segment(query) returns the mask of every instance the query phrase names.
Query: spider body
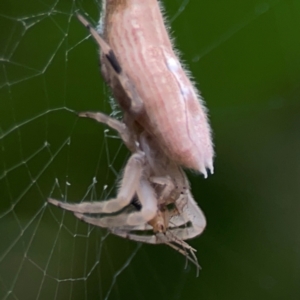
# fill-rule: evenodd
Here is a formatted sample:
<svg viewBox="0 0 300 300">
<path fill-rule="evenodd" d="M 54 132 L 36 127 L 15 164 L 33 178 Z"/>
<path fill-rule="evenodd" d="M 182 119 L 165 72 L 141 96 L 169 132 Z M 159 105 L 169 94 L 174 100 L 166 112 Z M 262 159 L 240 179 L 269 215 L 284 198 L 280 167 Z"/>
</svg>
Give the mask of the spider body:
<svg viewBox="0 0 300 300">
<path fill-rule="evenodd" d="M 64 209 L 74 212 L 75 216 L 88 223 L 109 229 L 116 235 L 134 240 L 152 244 L 164 243 L 182 253 L 198 267 L 197 259 L 194 254 L 195 249 L 191 248 L 184 240 L 192 238 L 202 233 L 206 225 L 206 221 L 202 212 L 191 195 L 187 178 L 181 167 L 167 156 L 161 149 L 155 138 L 148 133 L 135 121 L 128 118 L 128 114 L 124 113 L 125 124 L 101 113 L 84 112 L 78 115 L 94 119 L 99 122 L 104 123 L 117 131 L 125 144 L 133 152 L 126 165 L 117 198 L 106 201 L 86 202 L 75 204 L 63 202 L 53 199 L 48 199 L 49 202 Z M 112 213 L 117 213 L 129 206 L 134 201 L 135 211 L 129 213 L 125 211 L 113 216 L 106 216 Z M 107 214 L 103 217 L 98 217 L 99 214 Z M 91 214 L 97 216 L 89 216 L 85 214 Z"/>
<path fill-rule="evenodd" d="M 116 235 L 133 240 L 153 244 L 166 244 L 183 254 L 200 269 L 194 251 L 185 241 L 201 234 L 206 225 L 205 217 L 192 196 L 187 178 L 182 167 L 190 168 L 207 175 L 206 168 L 213 172 L 213 150 L 210 131 L 205 109 L 198 94 L 176 56 L 164 24 L 159 5 L 157 0 L 107 0 L 103 2 L 102 37 L 82 16 L 78 15 L 79 20 L 86 26 L 101 48 L 100 58 L 102 73 L 124 113 L 123 123 L 109 117 L 101 113 L 79 113 L 83 117 L 88 117 L 105 124 L 117 131 L 125 144 L 132 154 L 125 167 L 117 197 L 108 201 L 86 202 L 72 204 L 48 198 L 50 203 L 73 212 L 75 216 L 90 224 L 106 228 Z M 133 204 L 135 210 L 130 212 L 125 210 Z"/>
<path fill-rule="evenodd" d="M 111 87 L 114 94 L 120 105 L 153 136 L 155 136 L 163 151 L 174 161 L 183 166 L 200 172 L 207 176 L 206 168 L 213 172 L 213 149 L 210 129 L 205 108 L 199 95 L 181 64 L 176 54 L 166 29 L 158 0 L 123 0 L 113 1 L 105 0 L 103 4 L 103 10 L 100 33 L 107 44 L 108 48 L 100 45 L 101 51 L 100 59 L 103 76 Z M 107 54 L 110 49 L 122 70 L 116 68 L 113 73 L 111 69 L 112 62 L 107 60 Z M 128 102 L 127 95 L 130 89 L 132 102 Z M 126 93 L 122 95 L 123 90 L 119 86 L 127 82 L 127 86 L 123 85 Z M 96 33 L 91 32 L 94 37 Z"/>
</svg>

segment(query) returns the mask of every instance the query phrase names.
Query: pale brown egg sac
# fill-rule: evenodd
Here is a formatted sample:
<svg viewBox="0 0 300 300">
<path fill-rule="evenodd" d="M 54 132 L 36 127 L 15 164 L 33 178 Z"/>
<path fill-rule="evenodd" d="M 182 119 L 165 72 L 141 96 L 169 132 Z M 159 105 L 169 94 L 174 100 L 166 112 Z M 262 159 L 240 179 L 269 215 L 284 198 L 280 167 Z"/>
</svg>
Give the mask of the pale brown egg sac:
<svg viewBox="0 0 300 300">
<path fill-rule="evenodd" d="M 117 1 L 107 1 L 103 5 L 104 13 L 102 14 L 101 27 L 103 37 L 113 50 L 115 55 L 123 70 L 133 85 L 139 98 L 142 99 L 143 108 L 134 117 L 147 131 L 156 137 L 163 151 L 173 160 L 182 166 L 202 173 L 207 176 L 206 168 L 213 174 L 213 146 L 211 138 L 211 132 L 205 108 L 202 100 L 186 72 L 182 66 L 174 49 L 166 28 L 158 0 L 119 0 Z"/>
</svg>

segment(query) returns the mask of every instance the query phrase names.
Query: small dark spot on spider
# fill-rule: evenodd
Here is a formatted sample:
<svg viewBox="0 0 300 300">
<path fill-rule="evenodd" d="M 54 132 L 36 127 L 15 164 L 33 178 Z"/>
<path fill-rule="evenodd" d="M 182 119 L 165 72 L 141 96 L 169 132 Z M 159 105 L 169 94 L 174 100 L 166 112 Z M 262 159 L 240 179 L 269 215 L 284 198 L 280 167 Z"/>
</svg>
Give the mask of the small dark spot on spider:
<svg viewBox="0 0 300 300">
<path fill-rule="evenodd" d="M 105 55 L 106 57 L 117 74 L 120 74 L 122 71 L 122 69 L 113 51 L 111 49 L 108 54 Z"/>
<path fill-rule="evenodd" d="M 136 195 L 135 195 L 132 200 L 131 203 L 139 212 L 141 210 L 142 206 Z"/>
</svg>

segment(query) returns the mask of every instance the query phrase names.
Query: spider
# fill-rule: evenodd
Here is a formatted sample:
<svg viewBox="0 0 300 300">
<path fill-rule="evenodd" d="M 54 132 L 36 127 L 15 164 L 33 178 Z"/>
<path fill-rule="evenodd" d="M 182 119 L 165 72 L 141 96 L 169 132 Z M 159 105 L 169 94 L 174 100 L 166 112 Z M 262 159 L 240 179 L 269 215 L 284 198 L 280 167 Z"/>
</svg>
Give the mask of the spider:
<svg viewBox="0 0 300 300">
<path fill-rule="evenodd" d="M 123 111 L 123 123 L 102 113 L 82 112 L 78 116 L 91 118 L 116 130 L 125 144 L 132 154 L 125 167 L 119 190 L 116 198 L 107 201 L 87 202 L 76 204 L 65 203 L 54 199 L 47 199 L 52 204 L 73 212 L 76 217 L 90 224 L 101 227 L 107 228 L 116 235 L 136 241 L 153 244 L 165 244 L 175 249 L 200 268 L 195 254 L 195 250 L 184 241 L 190 239 L 202 233 L 206 225 L 205 217 L 192 196 L 187 178 L 181 166 L 197 170 L 206 175 L 206 166 L 212 171 L 212 158 L 213 154 L 209 128 L 205 113 L 198 102 L 196 94 L 178 62 L 166 48 L 162 50 L 165 56 L 163 64 L 167 66 L 166 74 L 161 74 L 163 78 L 170 79 L 169 84 L 178 90 L 179 96 L 173 101 L 174 92 L 163 103 L 155 103 L 155 95 L 152 100 L 148 98 L 141 86 L 134 78 L 129 67 L 120 63 L 112 48 L 82 16 L 78 14 L 78 19 L 87 27 L 101 49 L 101 67 L 103 76 L 112 89 L 114 95 Z M 108 10 L 107 23 L 111 26 L 118 22 L 119 18 L 113 18 L 114 12 L 122 12 L 122 9 L 133 7 L 137 4 L 130 0 L 127 6 L 117 9 L 113 1 L 104 2 L 107 6 L 112 5 Z M 154 13 L 160 13 L 155 6 L 157 1 L 149 1 Z M 172 112 L 174 113 L 174 127 L 171 126 Z M 138 2 L 139 9 L 147 2 Z M 134 49 L 143 55 L 143 49 Z M 134 211 L 127 212 L 130 205 Z M 146 71 L 144 75 L 146 83 L 147 76 Z M 156 19 L 160 22 L 161 15 Z M 169 141 L 174 140 L 174 145 Z"/>
<path fill-rule="evenodd" d="M 116 130 L 127 147 L 132 153 L 125 167 L 119 190 L 116 198 L 105 201 L 89 202 L 84 202 L 77 204 L 71 204 L 49 198 L 48 201 L 54 205 L 73 212 L 76 217 L 87 223 L 106 228 L 116 235 L 136 241 L 153 244 L 166 244 L 175 249 L 185 256 L 200 269 L 194 252 L 197 251 L 183 241 L 192 238 L 202 233 L 206 225 L 205 217 L 193 198 L 189 188 L 189 183 L 185 173 L 179 165 L 168 158 L 161 150 L 155 138 L 145 131 L 138 123 L 131 120 L 125 112 L 124 117 L 125 124 L 102 113 L 82 112 L 78 116 L 91 118 Z M 96 217 L 99 214 L 109 214 L 119 212 L 131 204 L 135 208 L 134 212 L 129 213 L 125 211 L 113 216 Z M 153 234 L 149 235 L 142 235 L 138 233 L 148 233 L 152 228 Z M 96 216 L 86 216 L 86 214 L 96 214 Z"/>
</svg>

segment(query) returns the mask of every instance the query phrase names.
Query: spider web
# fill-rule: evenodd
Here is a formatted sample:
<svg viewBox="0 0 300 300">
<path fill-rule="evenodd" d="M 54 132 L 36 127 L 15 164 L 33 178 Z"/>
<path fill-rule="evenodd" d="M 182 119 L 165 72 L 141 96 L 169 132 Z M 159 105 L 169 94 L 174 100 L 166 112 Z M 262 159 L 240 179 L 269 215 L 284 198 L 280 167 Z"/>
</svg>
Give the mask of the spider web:
<svg viewBox="0 0 300 300">
<path fill-rule="evenodd" d="M 76 10 L 84 14 L 96 25 L 99 18 L 101 4 L 97 1 L 63 0 L 28 1 L 22 4 L 15 0 L 6 0 L 1 3 L 0 23 L 2 28 L 0 50 L 0 115 L 0 167 L 0 237 L 0 299 L 123 299 L 127 297 L 142 299 L 157 297 L 163 299 L 180 299 L 189 279 L 196 277 L 192 266 L 185 267 L 184 258 L 165 246 L 148 246 L 114 237 L 104 230 L 90 226 L 79 221 L 72 214 L 48 205 L 46 199 L 51 197 L 72 202 L 106 199 L 114 196 L 122 168 L 128 157 L 128 152 L 113 131 L 95 122 L 77 117 L 77 111 L 101 111 L 119 117 L 119 113 L 100 75 L 98 64 L 97 48 L 83 27 L 74 16 Z M 208 73 L 208 79 L 202 78 L 198 73 L 198 62 L 205 70 L 205 57 L 212 54 L 245 29 L 274 8 L 275 16 L 284 1 L 246 1 L 241 14 L 218 29 L 210 23 L 211 32 L 201 29 L 199 35 L 204 36 L 205 44 L 194 44 L 193 26 L 201 24 L 197 11 L 199 4 L 194 0 L 169 0 L 164 4 L 185 60 L 190 64 L 197 80 L 208 86 L 207 80 L 212 80 L 213 73 Z M 245 110 L 282 108 L 284 101 L 277 97 L 262 103 L 250 101 L 241 105 L 234 101 L 228 104 L 210 102 L 211 116 L 237 115 Z M 280 46 L 289 42 L 281 26 Z M 290 0 L 295 10 L 300 16 L 300 6 Z M 223 13 L 224 5 L 219 3 L 216 15 Z M 291 75 L 294 71 L 291 61 L 286 61 Z M 290 90 L 294 92 L 300 87 L 294 83 Z M 192 15 L 191 23 L 185 18 Z M 191 47 L 184 47 L 189 40 Z M 205 21 L 205 13 L 200 16 Z"/>
</svg>

